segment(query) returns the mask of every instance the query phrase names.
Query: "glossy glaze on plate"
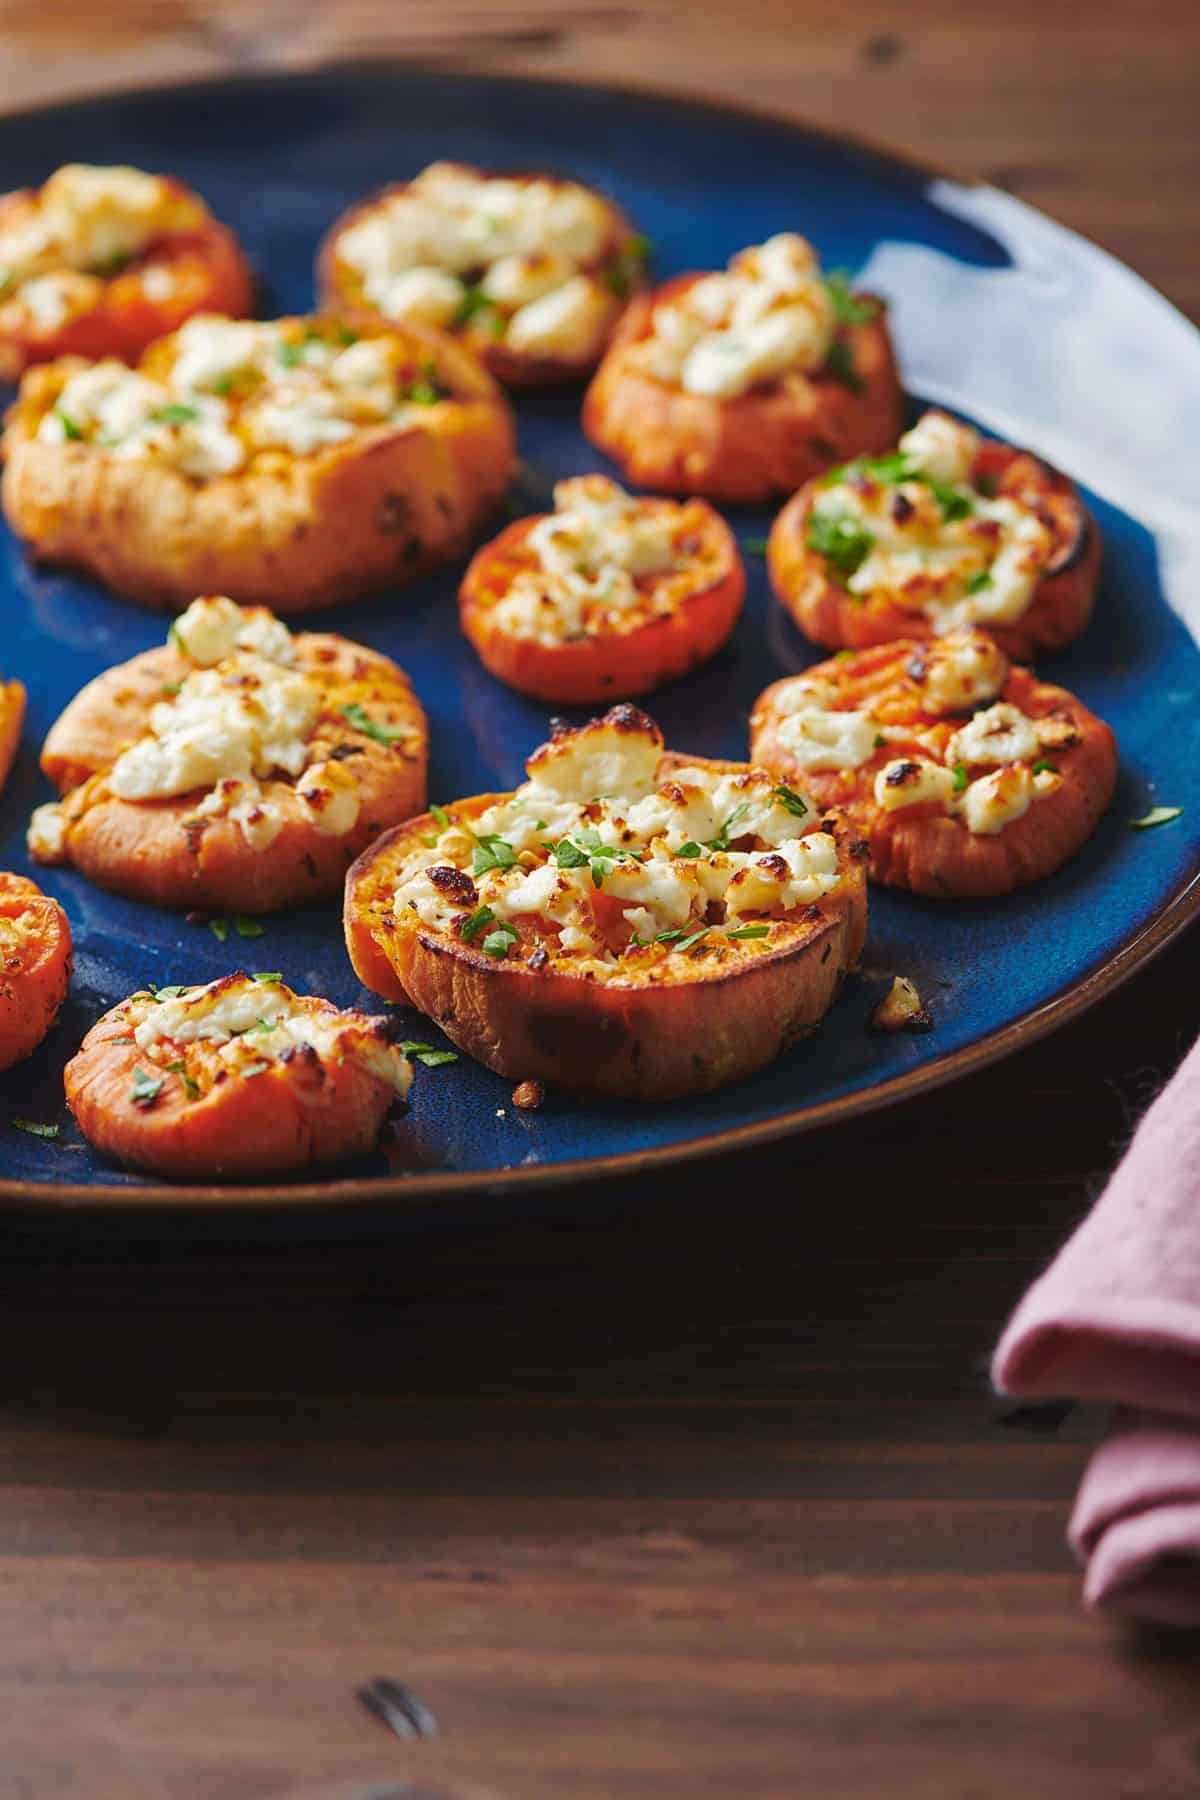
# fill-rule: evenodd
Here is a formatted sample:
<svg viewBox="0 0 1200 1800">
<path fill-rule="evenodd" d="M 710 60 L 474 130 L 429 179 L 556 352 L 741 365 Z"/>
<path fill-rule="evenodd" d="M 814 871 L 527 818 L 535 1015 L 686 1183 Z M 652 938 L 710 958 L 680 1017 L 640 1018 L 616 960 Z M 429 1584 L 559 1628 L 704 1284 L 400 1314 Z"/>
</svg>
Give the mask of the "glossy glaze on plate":
<svg viewBox="0 0 1200 1800">
<path fill-rule="evenodd" d="M 510 1084 L 468 1062 L 417 1073 L 410 1116 L 393 1151 L 345 1173 L 353 1181 L 277 1189 L 284 1202 L 333 1193 L 347 1202 L 470 1184 L 534 1181 L 652 1163 L 866 1109 L 988 1059 L 1088 1003 L 1195 911 L 1200 838 L 1200 652 L 1171 604 L 1199 606 L 1200 337 L 1158 297 L 1111 259 L 1002 194 L 931 179 L 901 162 L 781 124 L 646 96 L 387 69 L 232 82 L 93 102 L 0 121 L 6 183 L 40 180 L 65 155 L 170 169 L 197 187 L 265 270 L 264 317 L 310 305 L 314 249 L 328 223 L 356 196 L 445 154 L 500 167 L 552 164 L 612 192 L 657 245 L 656 274 L 721 264 L 742 245 L 790 227 L 812 236 L 827 267 L 848 266 L 891 300 L 900 356 L 914 396 L 960 409 L 986 429 L 1051 455 L 1085 486 L 1106 537 L 1107 555 L 1094 622 L 1079 644 L 1039 665 L 1117 728 L 1123 762 L 1114 808 L 1068 867 L 1012 900 L 943 905 L 874 889 L 867 957 L 818 1033 L 754 1079 L 701 1099 L 648 1108 L 548 1098 L 536 1113 L 513 1108 Z M 355 1006 L 367 1001 L 346 960 L 335 903 L 263 920 L 263 937 L 220 944 L 204 926 L 103 894 L 68 871 L 38 877 L 67 908 L 77 946 L 76 979 L 58 1026 L 33 1060 L 4 1077 L 0 1109 L 0 1193 L 83 1190 L 133 1200 L 155 1191 L 84 1149 L 61 1104 L 61 1067 L 99 1014 L 139 984 L 209 979 L 234 967 L 279 970 L 294 987 Z M 547 726 L 547 712 L 490 679 L 457 632 L 456 569 L 311 621 L 382 649 L 410 673 L 431 719 L 433 799 L 511 788 Z M 0 804 L 0 867 L 28 871 L 23 829 L 31 806 L 50 795 L 35 758 L 48 725 L 87 678 L 161 640 L 165 622 L 72 576 L 32 571 L 8 533 L 0 534 L 0 670 L 29 686 L 29 715 L 19 760 Z M 710 664 L 653 696 L 668 742 L 708 756 L 745 757 L 749 707 L 766 683 L 819 658 L 767 598 L 764 561 L 749 553 L 749 604 L 731 642 Z M 530 471 L 522 510 L 539 510 L 555 477 L 607 466 L 579 433 L 577 391 L 518 397 L 521 450 Z M 879 1040 L 863 1028 L 887 978 L 897 970 L 914 978 L 937 1023 L 932 1034 Z M 1127 826 L 1154 803 L 1184 806 L 1183 818 L 1152 832 Z M 729 514 L 743 541 L 764 538 L 769 511 Z M 12 1129 L 12 1116 L 63 1124 L 57 1143 Z M 414 1037 L 441 1042 L 427 1020 L 405 1014 Z"/>
</svg>

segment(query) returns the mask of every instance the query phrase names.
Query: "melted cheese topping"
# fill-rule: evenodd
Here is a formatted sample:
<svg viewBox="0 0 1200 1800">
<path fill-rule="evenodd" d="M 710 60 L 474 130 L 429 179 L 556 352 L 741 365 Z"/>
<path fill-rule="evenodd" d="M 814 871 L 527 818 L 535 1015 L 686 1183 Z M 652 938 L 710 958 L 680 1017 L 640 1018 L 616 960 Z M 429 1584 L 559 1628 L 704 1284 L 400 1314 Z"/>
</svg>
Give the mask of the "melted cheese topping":
<svg viewBox="0 0 1200 1800">
<path fill-rule="evenodd" d="M 881 598 L 927 617 L 939 633 L 965 625 L 1012 623 L 1027 610 L 1055 549 L 1054 531 L 1033 509 L 1010 497 L 990 498 L 970 483 L 979 441 L 976 433 L 939 413 L 927 413 L 891 456 L 851 464 L 829 476 L 810 513 L 806 535 L 810 547 L 833 557 L 851 596 Z"/>
<path fill-rule="evenodd" d="M 284 813 L 260 785 L 271 778 L 292 784 L 305 817 L 323 835 L 343 835 L 355 827 L 360 807 L 358 783 L 348 765 L 337 761 L 309 762 L 309 743 L 322 713 L 322 684 L 295 666 L 295 648 L 288 628 L 264 607 L 243 608 L 224 597 L 197 599 L 171 627 L 170 639 L 192 666 L 174 691 L 152 708 L 145 733 L 120 753 L 107 776 L 108 791 L 124 800 L 141 803 L 197 795 L 184 826 L 227 815 L 252 851 L 266 850 L 282 830 Z M 31 853 L 42 863 L 63 860 L 72 812 L 70 794 L 65 800 L 37 808 L 26 837 Z"/>
<path fill-rule="evenodd" d="M 130 167 L 68 164 L 56 171 L 26 205 L 13 208 L 8 222 L 0 228 L 0 299 L 14 298 L 39 332 L 52 333 L 73 316 L 92 308 L 102 296 L 104 281 L 166 234 L 196 231 L 209 217 L 202 202 L 163 179 Z M 146 293 L 154 298 L 147 280 Z"/>
<path fill-rule="evenodd" d="M 336 257 L 352 271 L 365 299 L 386 317 L 448 328 L 474 319 L 487 333 L 530 355 L 577 357 L 591 354 L 617 309 L 617 288 L 596 268 L 613 234 L 613 213 L 600 196 L 576 183 L 539 179 L 527 182 L 484 175 L 462 165 L 436 162 L 404 189 L 365 207 L 337 240 Z"/>
<path fill-rule="evenodd" d="M 547 745 L 528 763 L 528 782 L 466 827 L 453 822 L 401 872 L 393 901 L 396 915 L 415 913 L 423 924 L 455 931 L 502 960 L 516 945 L 530 950 L 544 939 L 552 953 L 578 954 L 601 980 L 619 977 L 631 962 L 694 949 L 724 951 L 722 933 L 770 944 L 772 923 L 833 893 L 841 879 L 836 841 L 827 831 L 810 829 L 821 817 L 812 802 L 759 769 L 735 774 L 688 767 L 656 782 L 661 739 L 600 721 Z"/>
<path fill-rule="evenodd" d="M 682 570 L 688 559 L 676 546 L 687 511 L 683 506 L 637 499 L 604 476 L 594 475 L 563 480 L 554 488 L 555 512 L 539 519 L 523 541 L 536 558 L 536 566 L 517 571 L 504 597 L 494 607 L 494 617 L 512 635 L 552 645 L 601 632 L 634 628 L 649 617 L 673 612 L 693 585 L 692 579 L 666 585 L 660 578 Z"/>
<path fill-rule="evenodd" d="M 180 1061 L 190 1098 L 200 1097 L 191 1088 L 205 1091 L 226 1074 L 252 1078 L 276 1063 L 288 1064 L 299 1055 L 316 1056 L 323 1063 L 351 1061 L 359 1064 L 403 1097 L 412 1081 L 412 1065 L 387 1038 L 387 1021 L 302 998 L 280 981 L 264 982 L 238 973 L 201 986 L 162 990 L 156 995 L 135 996 L 126 1004 L 135 1044 L 148 1061 L 162 1068 Z"/>
<path fill-rule="evenodd" d="M 703 277 L 677 297 L 655 307 L 651 335 L 629 353 L 632 360 L 658 378 L 692 393 L 725 399 L 736 397 L 759 383 L 777 380 L 791 371 L 811 372 L 824 363 L 834 340 L 835 308 L 812 247 L 798 234 L 782 233 L 733 257 L 727 272 Z"/>
<path fill-rule="evenodd" d="M 68 377 L 55 404 L 38 425 L 38 439 L 52 444 L 81 441 L 124 459 L 156 460 L 199 482 L 237 473 L 260 452 L 281 451 L 303 457 L 371 428 L 412 423 L 446 395 L 432 364 L 419 365 L 405 345 L 387 337 L 356 340 L 341 327 L 318 321 L 247 322 L 197 314 L 173 336 L 171 362 L 162 375 L 151 377 L 110 358 L 93 363 Z"/>
<path fill-rule="evenodd" d="M 887 812 L 934 803 L 973 833 L 992 834 L 1023 814 L 1034 799 L 1055 791 L 1062 777 L 1043 759 L 1065 742 L 1061 720 L 1034 720 L 1012 703 L 1000 700 L 977 711 L 949 735 L 944 724 L 912 725 L 894 723 L 893 694 L 881 689 L 876 705 L 855 709 L 838 706 L 837 682 L 818 674 L 801 676 L 783 686 L 773 700 L 776 740 L 802 770 L 855 770 L 873 761 L 894 742 L 905 751 L 888 757 L 876 770 L 871 787 L 875 803 Z M 932 716 L 964 712 L 998 695 L 1006 683 L 1010 665 L 991 639 L 978 630 L 962 629 L 920 648 L 908 672 L 922 684 L 921 709 Z M 971 780 L 974 769 L 987 769 L 989 773 Z"/>
</svg>

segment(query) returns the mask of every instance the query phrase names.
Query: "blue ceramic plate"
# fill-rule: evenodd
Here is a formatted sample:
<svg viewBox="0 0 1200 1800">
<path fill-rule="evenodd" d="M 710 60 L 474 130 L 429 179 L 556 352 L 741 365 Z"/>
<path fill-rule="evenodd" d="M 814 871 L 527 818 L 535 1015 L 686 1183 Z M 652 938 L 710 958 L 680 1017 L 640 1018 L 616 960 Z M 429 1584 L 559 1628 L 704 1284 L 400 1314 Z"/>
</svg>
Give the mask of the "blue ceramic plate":
<svg viewBox="0 0 1200 1800">
<path fill-rule="evenodd" d="M 1183 615 L 1200 604 L 1200 336 L 1160 298 L 1108 256 L 998 191 L 935 178 L 897 159 L 774 121 L 646 95 L 391 68 L 235 81 L 93 101 L 0 121 L 5 186 L 37 182 L 66 157 L 173 171 L 197 187 L 247 244 L 264 278 L 264 313 L 307 310 L 318 238 L 350 200 L 441 155 L 513 167 L 555 166 L 613 193 L 655 243 L 658 274 L 719 265 L 740 246 L 787 227 L 810 235 L 828 266 L 856 270 L 891 300 L 901 362 L 914 402 L 937 401 L 1058 462 L 1085 486 L 1106 537 L 1106 569 L 1093 625 L 1080 643 L 1043 666 L 1117 728 L 1123 774 L 1111 812 L 1084 851 L 1057 876 L 1005 902 L 941 905 L 874 889 L 868 956 L 818 1033 L 759 1075 L 711 1096 L 648 1108 L 550 1097 L 535 1115 L 513 1109 L 510 1084 L 467 1061 L 416 1075 L 411 1115 L 394 1150 L 329 1181 L 260 1189 L 286 1203 L 335 1196 L 350 1202 L 631 1169 L 795 1131 L 938 1084 L 1025 1042 L 1099 997 L 1183 925 L 1200 904 L 1200 655 Z M 68 910 L 77 948 L 75 982 L 58 1026 L 36 1057 L 4 1077 L 0 1117 L 0 1192 L 9 1197 L 147 1200 L 172 1193 L 105 1165 L 81 1144 L 61 1102 L 61 1067 L 97 1015 L 139 985 L 210 979 L 238 965 L 281 970 L 295 988 L 369 1005 L 345 958 L 335 904 L 267 918 L 261 939 L 220 945 L 203 926 L 104 894 L 68 871 L 40 877 Z M 513 787 L 548 718 L 485 674 L 457 632 L 455 570 L 314 621 L 386 651 L 409 671 L 431 718 L 433 799 Z M 162 640 L 166 621 L 76 578 L 30 571 L 16 542 L 0 536 L 0 668 L 29 686 L 29 718 L 19 763 L 0 803 L 0 867 L 27 870 L 23 824 L 46 790 L 36 750 L 59 709 L 95 673 Z M 769 601 L 762 561 L 750 553 L 750 600 L 733 643 L 707 667 L 650 698 L 669 744 L 707 755 L 744 757 L 750 705 L 765 684 L 815 657 Z M 534 485 L 604 465 L 579 432 L 575 391 L 520 400 L 520 447 Z M 870 1007 L 893 970 L 913 976 L 937 1020 L 932 1035 L 878 1040 L 863 1030 Z M 1156 803 L 1184 807 L 1181 818 L 1154 831 L 1128 825 Z M 60 1139 L 46 1142 L 10 1126 L 12 1116 L 60 1123 Z M 748 510 L 733 517 L 743 539 L 762 538 L 770 515 Z M 191 1200 L 240 1197 L 236 1190 L 189 1190 Z M 438 1036 L 414 1013 L 413 1035 Z"/>
</svg>

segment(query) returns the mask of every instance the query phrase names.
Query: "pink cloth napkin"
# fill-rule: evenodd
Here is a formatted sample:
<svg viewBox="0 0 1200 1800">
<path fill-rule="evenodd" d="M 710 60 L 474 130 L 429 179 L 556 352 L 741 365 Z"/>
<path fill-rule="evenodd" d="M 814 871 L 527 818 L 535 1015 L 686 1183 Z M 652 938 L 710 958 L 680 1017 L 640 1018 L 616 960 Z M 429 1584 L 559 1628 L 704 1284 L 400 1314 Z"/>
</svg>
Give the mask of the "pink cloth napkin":
<svg viewBox="0 0 1200 1800">
<path fill-rule="evenodd" d="M 1020 1303 L 995 1352 L 992 1377 L 998 1390 L 1025 1398 L 1069 1397 L 1120 1404 L 1111 1434 L 1088 1464 L 1069 1529 L 1072 1546 L 1086 1566 L 1086 1602 L 1173 1624 L 1200 1625 L 1200 1048 L 1198 1043 L 1145 1116 L 1123 1161 L 1093 1210 Z"/>
</svg>

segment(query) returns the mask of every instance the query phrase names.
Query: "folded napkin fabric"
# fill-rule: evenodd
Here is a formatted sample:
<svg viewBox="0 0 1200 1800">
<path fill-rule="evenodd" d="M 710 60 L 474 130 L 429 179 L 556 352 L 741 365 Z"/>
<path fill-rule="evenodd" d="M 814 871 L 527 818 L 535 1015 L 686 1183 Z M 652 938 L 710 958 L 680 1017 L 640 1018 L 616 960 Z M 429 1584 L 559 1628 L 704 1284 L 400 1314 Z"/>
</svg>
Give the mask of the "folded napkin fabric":
<svg viewBox="0 0 1200 1800">
<path fill-rule="evenodd" d="M 999 1391 L 1024 1398 L 1071 1397 L 1120 1405 L 1111 1435 L 1093 1458 L 1082 1485 L 1071 1526 L 1071 1543 L 1086 1564 L 1085 1597 L 1091 1605 L 1112 1607 L 1168 1623 L 1200 1625 L 1200 1043 L 1147 1112 L 1119 1169 L 1091 1212 L 1019 1305 L 996 1350 L 992 1377 Z"/>
</svg>

